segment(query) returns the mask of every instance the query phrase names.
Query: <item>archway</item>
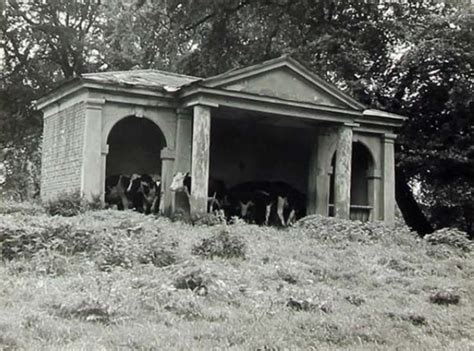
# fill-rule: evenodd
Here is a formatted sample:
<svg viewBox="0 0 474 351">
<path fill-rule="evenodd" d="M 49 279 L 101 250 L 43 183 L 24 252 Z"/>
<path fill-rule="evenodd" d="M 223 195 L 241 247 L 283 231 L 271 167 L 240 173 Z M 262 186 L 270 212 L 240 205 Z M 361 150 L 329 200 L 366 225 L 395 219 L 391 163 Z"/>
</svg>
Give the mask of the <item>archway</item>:
<svg viewBox="0 0 474 351">
<path fill-rule="evenodd" d="M 371 152 L 365 145 L 360 142 L 354 142 L 352 148 L 351 173 L 351 186 L 350 205 L 351 203 L 350 215 L 351 219 L 366 221 L 373 217 L 373 207 L 374 205 L 372 197 L 373 189 L 372 190 L 371 178 L 374 172 L 374 161 Z M 335 182 L 335 160 L 336 156 L 334 151 L 331 163 L 330 194 L 329 192 L 329 215 L 334 216 L 334 187 L 338 185 Z"/>
<path fill-rule="evenodd" d="M 123 174 L 130 175 L 134 173 L 154 175 L 161 175 L 162 164 L 160 155 L 160 151 L 166 146 L 166 140 L 160 128 L 153 122 L 145 118 L 139 118 L 131 116 L 123 119 L 116 123 L 110 132 L 107 139 L 107 143 L 109 147 L 106 164 L 106 177 L 113 175 Z"/>
</svg>

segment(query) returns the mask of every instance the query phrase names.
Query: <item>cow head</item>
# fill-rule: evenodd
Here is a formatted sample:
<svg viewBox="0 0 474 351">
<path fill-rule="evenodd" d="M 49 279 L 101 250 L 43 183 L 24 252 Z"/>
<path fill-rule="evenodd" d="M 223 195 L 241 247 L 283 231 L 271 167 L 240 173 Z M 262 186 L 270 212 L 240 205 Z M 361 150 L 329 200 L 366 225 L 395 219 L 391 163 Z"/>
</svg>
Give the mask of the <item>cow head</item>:
<svg viewBox="0 0 474 351">
<path fill-rule="evenodd" d="M 172 180 L 170 187 L 171 192 L 172 191 L 184 191 L 187 186 L 187 179 L 190 178 L 189 172 L 183 173 L 185 172 L 179 172 L 177 173 L 176 173 Z"/>
</svg>

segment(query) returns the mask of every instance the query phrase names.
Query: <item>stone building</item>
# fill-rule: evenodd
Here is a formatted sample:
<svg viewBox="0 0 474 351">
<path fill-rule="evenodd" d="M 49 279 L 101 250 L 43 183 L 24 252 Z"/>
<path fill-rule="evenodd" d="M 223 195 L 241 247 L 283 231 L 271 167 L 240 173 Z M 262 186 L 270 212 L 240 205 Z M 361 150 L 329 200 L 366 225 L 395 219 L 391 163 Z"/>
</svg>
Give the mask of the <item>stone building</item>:
<svg viewBox="0 0 474 351">
<path fill-rule="evenodd" d="M 87 199 L 103 194 L 106 177 L 110 175 L 140 173 L 161 174 L 165 213 L 171 213 L 174 204 L 173 193 L 168 190 L 174 173 L 188 170 L 192 176 L 191 206 L 194 213 L 206 211 L 209 176 L 224 180 L 229 187 L 241 182 L 252 180 L 280 180 L 286 182 L 307 195 L 307 212 L 349 218 L 394 221 L 394 138 L 405 117 L 378 110 L 369 109 L 320 78 L 296 60 L 285 56 L 255 65 L 207 78 L 199 78 L 155 70 L 91 73 L 65 83 L 37 102 L 44 115 L 41 197 L 45 201 L 65 192 L 80 191 Z"/>
</svg>

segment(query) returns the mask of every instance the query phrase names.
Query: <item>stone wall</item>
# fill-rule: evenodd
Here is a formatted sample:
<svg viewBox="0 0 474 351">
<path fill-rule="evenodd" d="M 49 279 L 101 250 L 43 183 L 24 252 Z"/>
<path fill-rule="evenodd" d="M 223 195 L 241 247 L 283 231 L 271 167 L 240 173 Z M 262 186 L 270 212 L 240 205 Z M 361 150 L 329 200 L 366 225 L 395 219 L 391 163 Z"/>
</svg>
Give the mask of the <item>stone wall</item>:
<svg viewBox="0 0 474 351">
<path fill-rule="evenodd" d="M 85 104 L 81 102 L 45 118 L 44 123 L 44 128 L 42 152 L 41 199 L 47 200 L 55 197 L 62 193 L 67 192 L 80 191 L 81 187 L 81 174 L 85 120 Z"/>
</svg>

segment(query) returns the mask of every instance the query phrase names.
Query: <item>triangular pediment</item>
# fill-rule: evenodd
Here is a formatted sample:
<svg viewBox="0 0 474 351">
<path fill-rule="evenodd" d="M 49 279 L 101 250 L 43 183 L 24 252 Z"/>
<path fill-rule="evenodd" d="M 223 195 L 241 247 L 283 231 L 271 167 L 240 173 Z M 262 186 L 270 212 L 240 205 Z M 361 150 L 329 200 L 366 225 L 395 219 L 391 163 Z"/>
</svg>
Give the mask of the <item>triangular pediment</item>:
<svg viewBox="0 0 474 351">
<path fill-rule="evenodd" d="M 276 98 L 283 100 L 308 103 L 319 105 L 331 106 L 346 109 L 359 110 L 364 108 L 364 106 L 329 83 L 323 80 L 290 57 L 282 57 L 261 64 L 232 71 L 213 77 L 206 79 L 202 82 L 204 86 L 230 91 L 240 92 L 262 96 Z"/>
</svg>

